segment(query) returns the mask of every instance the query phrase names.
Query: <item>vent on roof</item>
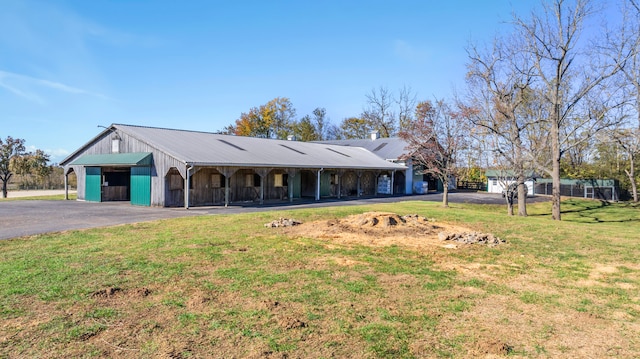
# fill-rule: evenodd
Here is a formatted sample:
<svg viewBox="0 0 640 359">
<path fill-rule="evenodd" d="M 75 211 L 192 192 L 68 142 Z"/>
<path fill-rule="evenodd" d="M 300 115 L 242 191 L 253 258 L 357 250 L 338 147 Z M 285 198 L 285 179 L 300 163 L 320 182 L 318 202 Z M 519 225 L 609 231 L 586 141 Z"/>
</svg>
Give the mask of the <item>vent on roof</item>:
<svg viewBox="0 0 640 359">
<path fill-rule="evenodd" d="M 246 150 L 238 146 L 227 141 L 222 139 L 218 139 L 218 141 L 242 151 L 246 151 Z"/>
<path fill-rule="evenodd" d="M 351 157 L 348 155 L 338 151 L 331 148 L 326 148 L 329 150 L 336 153 L 346 157 Z"/>
<path fill-rule="evenodd" d="M 280 144 L 280 146 L 281 146 L 297 153 L 304 155 L 306 155 L 306 153 L 300 151 L 283 144 Z"/>
<path fill-rule="evenodd" d="M 373 148 L 373 152 L 379 151 L 381 149 L 387 145 L 387 143 L 385 142 L 381 144 L 374 149 Z"/>
</svg>

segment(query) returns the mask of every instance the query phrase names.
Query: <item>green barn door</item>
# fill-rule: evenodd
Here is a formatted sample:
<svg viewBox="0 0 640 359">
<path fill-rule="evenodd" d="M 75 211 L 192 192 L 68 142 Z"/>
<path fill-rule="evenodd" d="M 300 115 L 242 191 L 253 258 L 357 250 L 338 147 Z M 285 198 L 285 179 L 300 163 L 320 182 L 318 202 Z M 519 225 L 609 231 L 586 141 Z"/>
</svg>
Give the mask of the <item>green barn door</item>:
<svg viewBox="0 0 640 359">
<path fill-rule="evenodd" d="M 95 202 L 101 202 L 101 167 L 85 167 L 85 172 L 86 176 L 85 181 L 85 200 Z"/>
<path fill-rule="evenodd" d="M 150 206 L 151 188 L 151 167 L 131 167 L 131 197 L 131 205 Z"/>
</svg>

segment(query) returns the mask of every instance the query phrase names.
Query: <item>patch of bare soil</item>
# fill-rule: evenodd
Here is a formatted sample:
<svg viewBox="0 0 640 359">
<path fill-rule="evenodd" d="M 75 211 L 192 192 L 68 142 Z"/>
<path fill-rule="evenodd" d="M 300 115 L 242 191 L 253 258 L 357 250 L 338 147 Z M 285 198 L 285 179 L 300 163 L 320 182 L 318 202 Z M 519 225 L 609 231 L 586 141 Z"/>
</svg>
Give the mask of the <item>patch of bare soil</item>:
<svg viewBox="0 0 640 359">
<path fill-rule="evenodd" d="M 344 218 L 304 223 L 290 219 L 282 219 L 266 224 L 267 227 L 283 227 L 286 234 L 298 237 L 310 237 L 345 244 L 354 244 L 374 246 L 386 246 L 397 245 L 417 249 L 424 249 L 435 246 L 450 248 L 456 248 L 461 245 L 470 244 L 483 244 L 491 246 L 505 242 L 491 234 L 475 232 L 468 228 L 435 221 L 415 214 L 404 215 L 388 212 L 367 212 L 361 214 L 349 216 Z M 289 226 L 284 223 L 296 223 Z"/>
</svg>

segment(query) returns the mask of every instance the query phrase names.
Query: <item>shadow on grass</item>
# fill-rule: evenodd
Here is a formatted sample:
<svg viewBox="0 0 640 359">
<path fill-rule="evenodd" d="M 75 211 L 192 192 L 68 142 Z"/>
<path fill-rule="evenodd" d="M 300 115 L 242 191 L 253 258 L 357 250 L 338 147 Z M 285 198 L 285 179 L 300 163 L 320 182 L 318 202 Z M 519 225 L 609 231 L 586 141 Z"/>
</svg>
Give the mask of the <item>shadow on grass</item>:
<svg viewBox="0 0 640 359">
<path fill-rule="evenodd" d="M 563 201 L 561 207 L 562 220 L 568 222 L 591 223 L 615 223 L 640 222 L 640 204 L 631 202 L 614 203 L 602 200 L 598 201 L 590 200 L 575 200 L 571 200 Z M 532 215 L 535 216 L 551 216 L 551 211 Z"/>
</svg>

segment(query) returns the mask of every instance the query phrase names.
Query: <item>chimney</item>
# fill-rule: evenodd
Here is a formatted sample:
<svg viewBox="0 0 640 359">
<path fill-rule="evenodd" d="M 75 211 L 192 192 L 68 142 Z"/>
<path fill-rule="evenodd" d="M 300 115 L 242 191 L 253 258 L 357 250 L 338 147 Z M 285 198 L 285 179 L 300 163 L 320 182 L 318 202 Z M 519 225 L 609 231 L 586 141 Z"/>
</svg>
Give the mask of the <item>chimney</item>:
<svg viewBox="0 0 640 359">
<path fill-rule="evenodd" d="M 296 141 L 296 139 L 295 135 L 288 135 L 287 138 L 288 141 Z"/>
<path fill-rule="evenodd" d="M 372 131 L 370 137 L 371 135 L 371 140 L 374 141 L 380 138 L 380 133 L 377 131 Z"/>
</svg>

